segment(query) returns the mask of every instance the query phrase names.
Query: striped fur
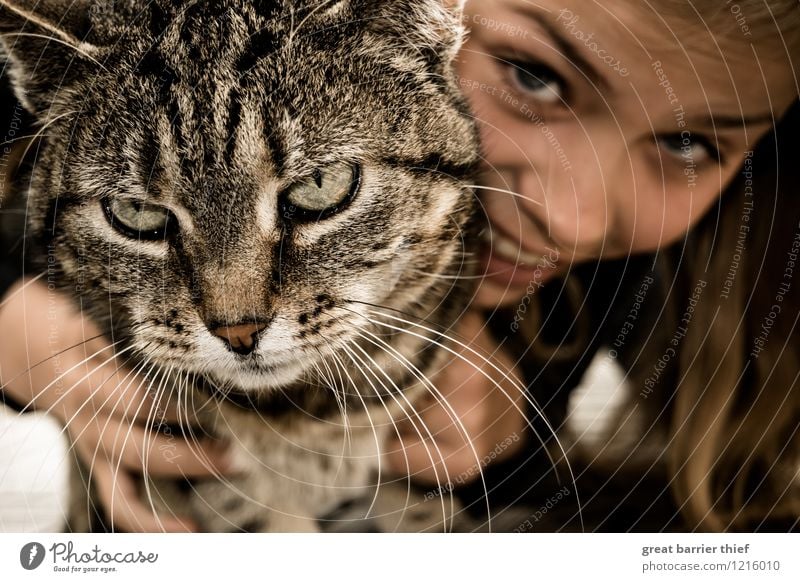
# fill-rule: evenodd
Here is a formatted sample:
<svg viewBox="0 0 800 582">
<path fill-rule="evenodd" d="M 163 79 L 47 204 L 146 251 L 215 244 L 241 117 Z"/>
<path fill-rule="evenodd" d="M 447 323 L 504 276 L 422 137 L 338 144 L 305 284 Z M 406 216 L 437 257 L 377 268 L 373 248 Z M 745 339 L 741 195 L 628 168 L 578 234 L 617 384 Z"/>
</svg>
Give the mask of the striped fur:
<svg viewBox="0 0 800 582">
<path fill-rule="evenodd" d="M 152 501 L 163 509 L 192 514 L 207 531 L 316 531 L 316 518 L 369 486 L 380 440 L 417 392 L 424 390 L 415 367 L 428 374 L 447 356 L 434 344 L 457 318 L 469 293 L 459 276 L 467 273 L 473 236 L 471 179 L 478 156 L 475 131 L 449 67 L 462 36 L 457 14 L 435 0 L 268 0 L 119 1 L 104 3 L 67 0 L 43 0 L 32 12 L 21 3 L 0 1 L 0 30 L 19 95 L 47 129 L 29 191 L 32 229 L 42 247 L 52 247 L 59 280 L 113 339 L 122 340 L 161 398 L 177 398 L 199 411 L 195 424 L 234 445 L 242 475 L 231 481 L 198 483 L 190 492 L 162 483 Z M 286 188 L 317 170 L 342 162 L 361 165 L 361 187 L 345 209 L 318 222 L 298 222 L 281 197 Z M 137 241 L 114 230 L 102 209 L 108 197 L 133 197 L 169 208 L 180 225 L 165 241 Z M 244 322 L 266 322 L 255 353 L 244 357 L 231 351 L 209 329 Z M 348 442 L 340 408 L 344 399 L 351 437 Z"/>
</svg>

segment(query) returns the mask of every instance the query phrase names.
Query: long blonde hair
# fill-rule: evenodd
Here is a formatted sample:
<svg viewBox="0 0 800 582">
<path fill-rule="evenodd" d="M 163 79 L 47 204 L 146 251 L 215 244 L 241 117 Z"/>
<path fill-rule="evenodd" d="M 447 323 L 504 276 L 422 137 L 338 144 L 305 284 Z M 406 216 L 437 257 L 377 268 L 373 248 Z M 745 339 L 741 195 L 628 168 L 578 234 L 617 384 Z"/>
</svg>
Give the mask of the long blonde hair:
<svg viewBox="0 0 800 582">
<path fill-rule="evenodd" d="M 800 249 L 800 206 L 795 201 L 800 194 L 800 106 L 796 103 L 774 132 L 770 133 L 746 164 L 744 173 L 725 191 L 717 207 L 693 231 L 687 240 L 660 253 L 658 272 L 669 273 L 674 282 L 652 333 L 644 343 L 628 376 L 633 389 L 624 418 L 633 406 L 646 410 L 645 430 L 666 436 L 666 477 L 687 528 L 708 531 L 786 529 L 800 521 L 800 308 L 800 256 L 792 258 Z M 752 35 L 780 41 L 781 50 L 800 57 L 800 10 L 797 0 L 738 0 L 737 7 L 746 17 Z M 729 33 L 742 33 L 728 2 L 665 0 L 657 6 L 678 19 L 690 14 Z M 648 377 L 670 338 L 665 336 L 681 326 L 681 315 L 698 286 L 702 282 L 702 297 L 675 352 L 676 365 L 665 373 L 660 389 L 648 398 L 641 398 Z M 537 346 L 538 324 L 533 317 L 523 333 L 534 341 L 530 356 L 541 363 L 551 361 L 559 347 Z M 568 350 L 571 354 L 585 349 L 584 337 Z M 746 193 L 752 194 L 752 209 L 745 204 Z"/>
<path fill-rule="evenodd" d="M 668 461 L 674 496 L 691 526 L 706 530 L 750 530 L 771 527 L 767 523 L 792 523 L 800 518 L 800 347 L 800 209 L 795 201 L 800 192 L 797 168 L 800 116 L 795 106 L 772 139 L 765 140 L 753 159 L 754 184 L 739 180 L 724 196 L 719 211 L 708 216 L 695 232 L 692 259 L 684 264 L 689 281 L 706 280 L 706 302 L 697 312 L 681 349 L 677 389 L 671 419 Z M 752 212 L 743 204 L 745 188 L 754 188 Z"/>
<path fill-rule="evenodd" d="M 800 301 L 800 211 L 795 201 L 800 192 L 797 168 L 800 115 L 796 104 L 774 133 L 767 137 L 745 167 L 745 171 L 722 198 L 717 211 L 710 213 L 690 237 L 691 248 L 678 266 L 688 287 L 701 280 L 707 282 L 702 308 L 697 310 L 680 349 L 676 386 L 670 408 L 667 460 L 673 495 L 689 527 L 710 531 L 780 529 L 796 523 L 800 515 L 800 335 L 797 331 Z M 729 3 L 706 2 L 708 17 L 735 19 L 740 31 L 743 22 L 750 26 L 754 37 L 778 39 L 789 59 L 800 57 L 800 5 L 794 0 L 739 0 L 735 15 Z"/>
</svg>

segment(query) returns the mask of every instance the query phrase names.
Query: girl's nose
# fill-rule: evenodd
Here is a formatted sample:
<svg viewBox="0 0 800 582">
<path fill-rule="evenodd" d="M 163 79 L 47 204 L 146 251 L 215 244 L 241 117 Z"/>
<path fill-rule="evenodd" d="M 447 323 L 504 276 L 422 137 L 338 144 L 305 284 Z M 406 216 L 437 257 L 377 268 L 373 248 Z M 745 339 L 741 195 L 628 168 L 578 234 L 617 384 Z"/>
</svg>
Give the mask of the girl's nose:
<svg viewBox="0 0 800 582">
<path fill-rule="evenodd" d="M 589 164 L 572 172 L 564 172 L 560 168 L 543 177 L 528 171 L 520 179 L 521 209 L 543 228 L 547 238 L 563 252 L 572 251 L 576 258 L 596 258 L 600 256 L 614 227 L 613 223 L 612 200 L 607 184 L 600 171 L 593 171 Z"/>
</svg>

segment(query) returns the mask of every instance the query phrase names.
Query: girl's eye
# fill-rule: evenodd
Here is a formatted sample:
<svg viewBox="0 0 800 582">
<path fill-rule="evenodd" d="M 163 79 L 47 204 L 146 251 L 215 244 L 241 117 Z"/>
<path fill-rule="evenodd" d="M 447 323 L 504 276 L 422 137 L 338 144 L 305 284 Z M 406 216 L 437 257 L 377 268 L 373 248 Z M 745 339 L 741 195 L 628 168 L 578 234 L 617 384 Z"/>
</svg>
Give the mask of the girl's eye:
<svg viewBox="0 0 800 582">
<path fill-rule="evenodd" d="M 712 143 L 709 139 L 703 136 L 696 136 L 685 133 L 665 136 L 658 138 L 659 147 L 670 156 L 679 160 L 690 161 L 697 164 L 701 164 L 712 161 L 719 163 L 722 161 L 720 152 Z"/>
<path fill-rule="evenodd" d="M 512 81 L 518 90 L 539 101 L 548 104 L 561 102 L 565 100 L 565 84 L 562 78 L 550 68 L 542 64 L 523 61 L 510 61 L 508 64 Z"/>
<path fill-rule="evenodd" d="M 102 201 L 103 206 L 107 219 L 116 230 L 130 238 L 141 240 L 164 240 L 173 228 L 177 226 L 177 221 L 172 213 L 167 208 L 126 198 L 113 198 L 109 197 Z"/>
</svg>

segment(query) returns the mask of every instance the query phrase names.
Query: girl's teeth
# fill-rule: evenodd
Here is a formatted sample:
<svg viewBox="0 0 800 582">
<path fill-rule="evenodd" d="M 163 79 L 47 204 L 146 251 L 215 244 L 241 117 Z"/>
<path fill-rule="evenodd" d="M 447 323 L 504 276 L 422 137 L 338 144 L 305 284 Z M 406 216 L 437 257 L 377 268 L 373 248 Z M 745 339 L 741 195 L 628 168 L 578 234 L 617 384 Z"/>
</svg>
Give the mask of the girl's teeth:
<svg viewBox="0 0 800 582">
<path fill-rule="evenodd" d="M 540 264 L 544 261 L 544 257 L 540 255 L 527 252 L 521 249 L 518 244 L 512 241 L 498 232 L 487 229 L 485 232 L 485 237 L 487 241 L 491 246 L 491 251 L 495 254 L 513 263 L 534 266 Z"/>
</svg>

